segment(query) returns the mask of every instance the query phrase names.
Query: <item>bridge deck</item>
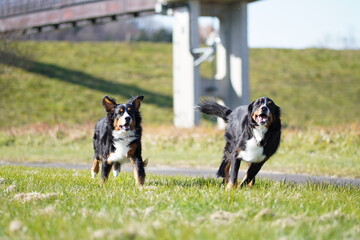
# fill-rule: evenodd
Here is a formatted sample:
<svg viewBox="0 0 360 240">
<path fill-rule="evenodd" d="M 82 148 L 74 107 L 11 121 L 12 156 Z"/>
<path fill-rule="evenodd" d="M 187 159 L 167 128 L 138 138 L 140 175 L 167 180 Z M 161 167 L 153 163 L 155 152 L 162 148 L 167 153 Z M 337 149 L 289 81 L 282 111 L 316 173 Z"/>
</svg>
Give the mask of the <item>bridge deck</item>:
<svg viewBox="0 0 360 240">
<path fill-rule="evenodd" d="M 137 16 L 145 12 L 153 12 L 157 0 L 19 0 L 15 1 L 11 0 L 5 0 L 0 3 L 0 32 L 8 32 L 21 30 L 26 31 L 33 29 L 40 31 L 46 27 L 61 28 L 62 24 L 70 24 L 75 27 L 77 23 L 86 22 L 96 23 L 100 19 L 116 20 L 118 16 L 130 14 L 136 16 Z"/>
</svg>

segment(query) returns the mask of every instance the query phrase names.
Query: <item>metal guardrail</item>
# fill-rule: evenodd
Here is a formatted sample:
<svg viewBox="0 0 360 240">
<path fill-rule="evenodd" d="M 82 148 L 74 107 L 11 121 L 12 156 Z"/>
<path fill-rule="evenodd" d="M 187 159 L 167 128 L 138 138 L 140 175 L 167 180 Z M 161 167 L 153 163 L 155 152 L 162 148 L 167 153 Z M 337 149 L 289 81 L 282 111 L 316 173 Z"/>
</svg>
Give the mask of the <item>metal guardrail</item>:
<svg viewBox="0 0 360 240">
<path fill-rule="evenodd" d="M 20 31 L 24 34 L 79 26 L 90 24 L 104 23 L 117 20 L 119 16 L 130 15 L 134 17 L 150 13 L 154 13 L 155 9 L 156 0 L 0 0 L 0 33 L 7 33 Z"/>
<path fill-rule="evenodd" d="M 14 16 L 24 14 L 52 9 L 57 9 L 62 8 L 67 6 L 83 4 L 94 2 L 100 2 L 105 0 L 0 0 L 0 18 L 2 18 Z"/>
</svg>

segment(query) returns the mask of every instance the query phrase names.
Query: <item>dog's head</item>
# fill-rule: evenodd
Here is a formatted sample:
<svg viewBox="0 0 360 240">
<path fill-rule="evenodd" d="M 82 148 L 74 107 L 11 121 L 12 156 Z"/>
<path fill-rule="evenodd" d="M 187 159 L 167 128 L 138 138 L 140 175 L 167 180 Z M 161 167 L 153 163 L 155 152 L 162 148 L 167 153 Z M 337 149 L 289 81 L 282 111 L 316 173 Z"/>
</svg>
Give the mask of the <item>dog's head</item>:
<svg viewBox="0 0 360 240">
<path fill-rule="evenodd" d="M 119 131 L 125 132 L 134 130 L 138 121 L 140 121 L 139 109 L 141 105 L 141 102 L 144 98 L 144 96 L 139 96 L 129 99 L 127 103 L 123 104 L 117 104 L 115 99 L 111 98 L 105 95 L 102 102 L 105 109 L 108 114 L 108 118 L 112 124 L 114 130 Z"/>
<path fill-rule="evenodd" d="M 274 101 L 269 98 L 265 97 L 260 97 L 262 98 L 259 98 L 253 102 L 248 106 L 248 113 L 252 120 L 255 124 L 260 126 L 264 126 L 268 128 L 276 121 L 280 121 L 280 109 L 274 102 Z"/>
</svg>

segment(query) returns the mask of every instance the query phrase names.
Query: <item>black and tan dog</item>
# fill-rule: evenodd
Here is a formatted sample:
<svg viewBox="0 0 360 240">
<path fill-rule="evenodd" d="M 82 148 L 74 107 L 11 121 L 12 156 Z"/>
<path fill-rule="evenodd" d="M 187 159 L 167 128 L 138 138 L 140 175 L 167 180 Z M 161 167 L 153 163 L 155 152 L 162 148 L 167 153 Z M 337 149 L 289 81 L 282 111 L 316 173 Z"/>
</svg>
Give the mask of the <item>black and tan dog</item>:
<svg viewBox="0 0 360 240">
<path fill-rule="evenodd" d="M 225 135 L 226 144 L 224 148 L 223 160 L 217 173 L 217 177 L 222 177 L 228 189 L 237 186 L 238 173 L 240 165 L 240 160 L 249 163 L 249 167 L 243 180 L 241 186 L 254 184 L 256 175 L 260 170 L 263 165 L 277 150 L 280 143 L 281 131 L 280 108 L 270 99 L 266 97 L 262 97 L 248 105 L 240 106 L 233 110 L 223 106 L 212 100 L 206 100 L 197 106 L 198 110 L 206 114 L 213 115 L 222 118 L 227 124 Z"/>
<path fill-rule="evenodd" d="M 142 137 L 141 116 L 139 110 L 141 103 L 144 98 L 143 96 L 132 97 L 126 104 L 117 104 L 115 99 L 105 96 L 103 99 L 102 103 L 107 113 L 107 116 L 99 120 L 96 124 L 93 138 L 94 154 L 94 162 L 91 171 L 93 179 L 99 171 L 99 165 L 101 162 L 101 179 L 103 183 L 107 180 L 112 167 L 114 168 L 113 171 L 115 178 L 119 175 L 122 162 L 123 164 L 128 158 L 133 165 L 136 184 L 143 185 L 145 180 L 145 171 L 144 167 L 147 165 L 147 161 L 143 161 L 141 153 L 142 153 L 141 138 Z"/>
</svg>

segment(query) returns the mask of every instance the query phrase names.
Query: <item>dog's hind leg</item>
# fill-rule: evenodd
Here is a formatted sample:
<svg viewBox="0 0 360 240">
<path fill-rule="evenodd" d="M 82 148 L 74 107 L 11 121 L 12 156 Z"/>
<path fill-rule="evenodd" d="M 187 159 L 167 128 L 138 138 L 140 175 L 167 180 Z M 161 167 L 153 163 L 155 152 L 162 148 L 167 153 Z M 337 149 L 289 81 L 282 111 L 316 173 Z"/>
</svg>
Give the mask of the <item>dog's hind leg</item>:
<svg viewBox="0 0 360 240">
<path fill-rule="evenodd" d="M 217 177 L 221 177 L 224 178 L 225 176 L 225 169 L 227 165 L 226 159 L 225 161 L 224 159 L 221 163 L 217 172 Z"/>
<path fill-rule="evenodd" d="M 222 177 L 223 179 L 223 184 L 227 185 L 226 184 L 228 183 L 229 177 L 230 163 L 225 160 L 223 160 L 217 172 L 217 177 Z"/>
<path fill-rule="evenodd" d="M 228 180 L 227 187 L 225 188 L 230 189 L 235 188 L 237 187 L 237 183 L 238 173 L 240 165 L 240 159 L 234 157 L 231 162 L 230 167 L 229 182 Z"/>
<path fill-rule="evenodd" d="M 264 161 L 260 163 L 250 163 L 247 172 L 240 185 L 242 187 L 246 185 L 253 186 L 255 183 L 255 177 L 260 170 L 263 165 L 266 162 Z"/>
<path fill-rule="evenodd" d="M 91 169 L 91 172 L 92 178 L 95 178 L 99 171 L 99 166 L 100 160 L 97 160 L 95 157 L 93 160 L 93 165 Z"/>
<path fill-rule="evenodd" d="M 114 177 L 118 177 L 120 173 L 121 169 L 121 163 L 119 162 L 115 162 L 113 168 L 113 173 Z"/>
<path fill-rule="evenodd" d="M 227 162 L 224 170 L 225 171 L 225 175 L 223 181 L 224 184 L 228 184 L 229 180 L 229 173 L 230 167 L 230 163 Z"/>
<path fill-rule="evenodd" d="M 144 166 L 145 165 L 143 159 L 142 161 L 142 157 L 134 157 L 130 158 L 130 159 L 133 166 L 134 176 L 136 184 L 137 185 L 143 185 L 145 181 L 145 176 L 146 176 Z"/>
<path fill-rule="evenodd" d="M 217 172 L 217 177 L 222 177 L 223 179 L 223 183 L 224 185 L 228 184 L 229 179 L 229 175 L 231 156 L 231 146 L 230 142 L 227 142 L 225 146 L 223 156 L 223 160 L 219 167 L 218 171 Z"/>
</svg>

